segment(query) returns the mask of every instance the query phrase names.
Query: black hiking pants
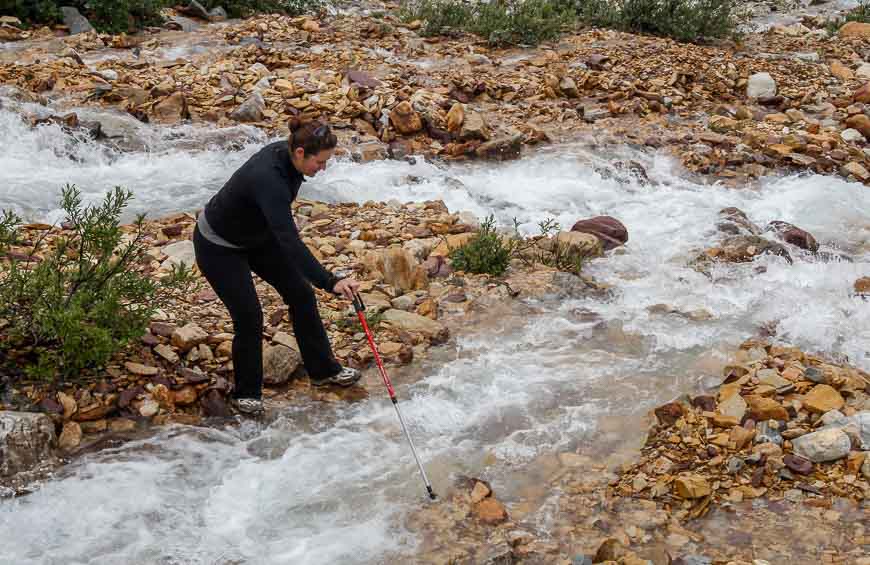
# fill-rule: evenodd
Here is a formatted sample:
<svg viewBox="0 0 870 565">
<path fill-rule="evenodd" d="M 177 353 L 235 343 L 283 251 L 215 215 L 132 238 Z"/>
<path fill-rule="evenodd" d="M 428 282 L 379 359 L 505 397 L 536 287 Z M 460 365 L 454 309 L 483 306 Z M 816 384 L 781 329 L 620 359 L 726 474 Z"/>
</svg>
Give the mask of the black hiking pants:
<svg viewBox="0 0 870 565">
<path fill-rule="evenodd" d="M 235 385 L 233 396 L 237 398 L 261 398 L 263 374 L 262 339 L 264 318 L 253 280 L 252 272 L 276 289 L 290 310 L 295 335 L 306 371 L 312 379 L 325 379 L 339 372 L 342 368 L 335 359 L 324 327 L 318 311 L 314 290 L 288 258 L 277 243 L 252 249 L 235 249 L 215 244 L 204 238 L 197 228 L 194 232 L 193 239 L 198 267 L 229 311 L 234 325 L 233 358 Z"/>
</svg>

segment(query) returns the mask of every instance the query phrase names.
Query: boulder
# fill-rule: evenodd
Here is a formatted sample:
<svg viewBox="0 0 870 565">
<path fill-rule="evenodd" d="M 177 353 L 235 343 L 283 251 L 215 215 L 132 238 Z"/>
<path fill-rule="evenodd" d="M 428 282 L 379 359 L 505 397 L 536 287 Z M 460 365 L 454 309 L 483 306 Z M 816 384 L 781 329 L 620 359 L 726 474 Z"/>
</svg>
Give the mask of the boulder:
<svg viewBox="0 0 870 565">
<path fill-rule="evenodd" d="M 770 74 L 765 72 L 753 74 L 749 78 L 747 88 L 747 97 L 756 99 L 761 98 L 772 97 L 776 95 L 777 89 L 777 84 Z"/>
<path fill-rule="evenodd" d="M 849 117 L 846 121 L 847 127 L 858 131 L 862 136 L 866 138 L 870 137 L 870 117 L 864 114 L 857 114 Z"/>
<path fill-rule="evenodd" d="M 491 131 L 484 118 L 479 112 L 470 111 L 465 113 L 464 119 L 460 130 L 459 137 L 460 141 L 469 141 L 473 140 L 488 141 L 491 137 Z"/>
<path fill-rule="evenodd" d="M 0 411 L 0 477 L 9 476 L 22 471 L 27 471 L 42 462 L 52 459 L 51 448 L 56 439 L 54 424 L 46 414 L 8 411 Z"/>
<path fill-rule="evenodd" d="M 421 117 L 414 109 L 408 101 L 403 101 L 396 106 L 390 113 L 390 121 L 398 133 L 404 135 L 409 135 L 417 133 L 423 129 L 423 125 Z"/>
<path fill-rule="evenodd" d="M 280 345 L 264 345 L 263 350 L 263 380 L 266 385 L 280 385 L 286 383 L 299 366 L 301 362 L 301 358 L 299 353 L 291 348 Z"/>
<path fill-rule="evenodd" d="M 382 275 L 385 282 L 405 292 L 425 288 L 427 284 L 428 276 L 427 270 L 418 263 L 412 252 L 403 248 L 393 247 L 385 250 L 369 252 L 364 258 L 364 262 L 369 272 L 378 272 Z"/>
<path fill-rule="evenodd" d="M 228 18 L 228 14 L 224 8 L 219 6 L 208 12 L 208 17 L 209 21 L 214 22 L 224 21 Z"/>
<path fill-rule="evenodd" d="M 589 258 L 598 257 L 603 254 L 603 249 L 601 240 L 593 234 L 572 231 L 568 232 L 559 232 L 554 238 L 554 242 L 564 248 L 566 256 L 572 261 L 582 261 Z"/>
<path fill-rule="evenodd" d="M 788 262 L 792 263 L 791 257 L 787 250 L 780 244 L 757 236 L 734 236 L 726 239 L 718 248 L 714 248 L 706 252 L 707 256 L 719 261 L 735 263 L 752 262 L 756 257 L 767 254 L 771 254 L 784 257 Z"/>
<path fill-rule="evenodd" d="M 866 23 L 854 21 L 852 22 L 848 22 L 839 29 L 839 36 L 845 38 L 870 38 L 870 23 Z"/>
<path fill-rule="evenodd" d="M 748 216 L 740 209 L 733 207 L 723 209 L 718 213 L 721 219 L 717 225 L 717 231 L 731 235 L 759 235 L 763 232 L 759 227 L 749 220 Z"/>
<path fill-rule="evenodd" d="M 196 262 L 195 257 L 195 252 L 193 242 L 189 240 L 184 240 L 164 246 L 161 251 L 168 257 L 160 267 L 165 270 L 170 270 L 173 266 L 184 265 L 188 267 L 194 266 Z"/>
<path fill-rule="evenodd" d="M 82 33 L 87 33 L 95 30 L 88 20 L 74 7 L 65 6 L 61 8 L 63 23 L 69 28 L 70 34 L 74 35 Z"/>
<path fill-rule="evenodd" d="M 844 407 L 845 402 L 840 393 L 832 387 L 826 384 L 818 384 L 805 396 L 803 404 L 806 409 L 814 413 L 823 414 L 833 410 L 839 410 Z"/>
<path fill-rule="evenodd" d="M 189 112 L 185 96 L 180 92 L 175 92 L 156 104 L 152 109 L 152 118 L 157 122 L 163 124 L 175 124 L 189 118 Z"/>
<path fill-rule="evenodd" d="M 241 122 L 259 122 L 264 118 L 263 113 L 266 107 L 266 103 L 260 92 L 255 91 L 237 108 L 228 116 L 232 119 Z"/>
<path fill-rule="evenodd" d="M 773 221 L 767 227 L 765 231 L 775 233 L 781 240 L 805 250 L 815 253 L 819 250 L 819 245 L 816 239 L 808 232 L 789 223 L 782 221 Z"/>
<path fill-rule="evenodd" d="M 522 148 L 522 135 L 513 135 L 515 136 L 503 137 L 491 140 L 480 145 L 475 151 L 478 158 L 496 161 L 503 161 L 519 159 Z"/>
<path fill-rule="evenodd" d="M 844 430 L 837 428 L 829 428 L 801 436 L 792 440 L 793 452 L 815 463 L 820 463 L 838 460 L 847 456 L 851 449 L 851 441 L 848 435 Z"/>
<path fill-rule="evenodd" d="M 586 233 L 594 235 L 601 241 L 604 251 L 608 251 L 625 244 L 628 240 L 628 235 L 626 227 L 618 220 L 609 216 L 598 216 L 590 219 L 582 220 L 577 222 L 572 226 L 571 231 L 576 232 Z"/>
<path fill-rule="evenodd" d="M 209 19 L 209 11 L 201 4 L 196 0 L 190 0 L 189 4 L 185 7 L 180 10 L 184 13 L 190 16 L 199 18 L 204 19 Z"/>
<path fill-rule="evenodd" d="M 383 317 L 383 321 L 399 329 L 412 333 L 420 334 L 429 340 L 433 344 L 439 344 L 445 342 L 449 336 L 449 331 L 443 324 L 431 319 L 417 314 L 394 309 L 389 309 L 384 312 Z"/>
</svg>

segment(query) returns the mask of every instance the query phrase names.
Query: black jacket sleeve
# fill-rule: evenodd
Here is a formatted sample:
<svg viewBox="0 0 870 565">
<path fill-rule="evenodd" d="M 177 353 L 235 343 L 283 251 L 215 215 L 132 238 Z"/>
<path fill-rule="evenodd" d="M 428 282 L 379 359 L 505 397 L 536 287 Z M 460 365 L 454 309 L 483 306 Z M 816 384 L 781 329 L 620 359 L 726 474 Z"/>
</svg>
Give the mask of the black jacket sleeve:
<svg viewBox="0 0 870 565">
<path fill-rule="evenodd" d="M 268 226 L 283 249 L 289 256 L 294 264 L 298 265 L 303 275 L 313 284 L 319 288 L 331 292 L 338 281 L 336 277 L 322 266 L 302 241 L 291 212 L 291 199 L 287 186 L 269 185 L 264 185 L 255 190 L 255 198 L 267 222 Z"/>
</svg>

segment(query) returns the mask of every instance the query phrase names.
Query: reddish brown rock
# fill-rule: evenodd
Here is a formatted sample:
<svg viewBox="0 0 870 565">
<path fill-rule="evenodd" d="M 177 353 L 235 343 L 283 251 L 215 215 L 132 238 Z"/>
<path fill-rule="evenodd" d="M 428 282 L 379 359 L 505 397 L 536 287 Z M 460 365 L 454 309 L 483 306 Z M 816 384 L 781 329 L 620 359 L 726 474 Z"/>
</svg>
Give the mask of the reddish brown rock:
<svg viewBox="0 0 870 565">
<path fill-rule="evenodd" d="M 508 515 L 504 505 L 494 498 L 486 498 L 474 506 L 474 513 L 481 522 L 491 525 L 496 525 L 508 520 Z"/>
<path fill-rule="evenodd" d="M 767 227 L 766 231 L 772 232 L 776 233 L 779 238 L 788 243 L 814 253 L 818 251 L 819 245 L 816 239 L 808 232 L 789 223 L 782 221 L 773 221 Z"/>
<path fill-rule="evenodd" d="M 599 216 L 585 220 L 581 220 L 575 223 L 570 230 L 594 235 L 600 239 L 605 251 L 610 250 L 625 244 L 628 240 L 628 235 L 626 227 L 619 221 L 612 217 L 608 216 Z"/>
</svg>

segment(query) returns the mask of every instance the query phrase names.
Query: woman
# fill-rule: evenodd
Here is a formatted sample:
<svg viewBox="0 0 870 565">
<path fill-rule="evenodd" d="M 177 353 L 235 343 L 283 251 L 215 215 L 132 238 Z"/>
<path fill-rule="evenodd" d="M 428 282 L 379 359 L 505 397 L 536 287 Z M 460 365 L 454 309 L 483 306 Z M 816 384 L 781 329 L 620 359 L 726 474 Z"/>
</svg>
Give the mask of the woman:
<svg viewBox="0 0 870 565">
<path fill-rule="evenodd" d="M 232 347 L 235 381 L 232 403 L 240 412 L 251 414 L 263 411 L 261 398 L 263 372 L 262 343 L 263 315 L 252 278 L 252 271 L 276 289 L 291 311 L 294 331 L 305 367 L 313 384 L 350 386 L 360 379 L 360 371 L 342 367 L 335 359 L 318 311 L 315 294 L 309 282 L 320 288 L 352 299 L 360 284 L 351 278 L 340 279 L 325 269 L 302 242 L 291 213 L 291 205 L 307 175 L 312 176 L 323 169 L 334 153 L 338 141 L 327 125 L 313 124 L 302 125 L 296 120 L 291 126 L 289 141 L 279 141 L 266 146 L 248 160 L 213 197 L 199 216 L 193 238 L 199 269 L 227 308 L 233 321 L 235 334 Z"/>
</svg>

